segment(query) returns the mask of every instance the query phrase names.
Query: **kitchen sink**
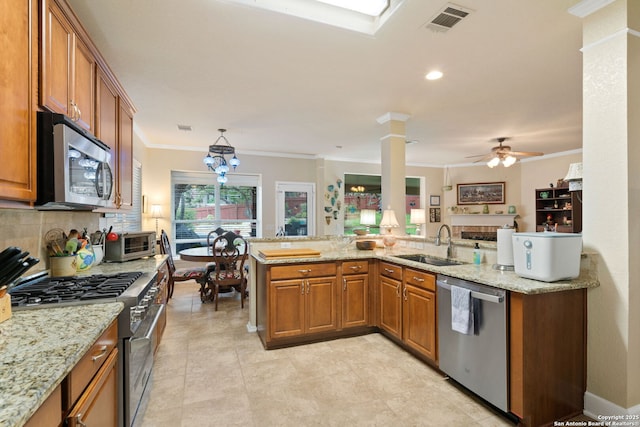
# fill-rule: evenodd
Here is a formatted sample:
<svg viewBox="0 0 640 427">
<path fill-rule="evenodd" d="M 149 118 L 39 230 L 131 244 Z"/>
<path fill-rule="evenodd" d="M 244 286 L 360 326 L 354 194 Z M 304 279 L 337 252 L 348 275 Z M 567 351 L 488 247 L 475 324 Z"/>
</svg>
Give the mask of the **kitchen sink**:
<svg viewBox="0 0 640 427">
<path fill-rule="evenodd" d="M 407 255 L 395 255 L 395 257 L 407 260 L 423 263 L 436 266 L 450 266 L 461 265 L 465 264 L 464 262 L 448 259 L 435 257 L 419 254 L 409 254 Z"/>
</svg>

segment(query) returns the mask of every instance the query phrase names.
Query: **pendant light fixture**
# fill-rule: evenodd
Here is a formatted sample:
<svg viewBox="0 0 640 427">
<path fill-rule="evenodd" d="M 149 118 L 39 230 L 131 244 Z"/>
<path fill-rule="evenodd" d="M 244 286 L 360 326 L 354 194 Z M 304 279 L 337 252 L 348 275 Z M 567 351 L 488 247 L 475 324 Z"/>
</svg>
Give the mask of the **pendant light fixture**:
<svg viewBox="0 0 640 427">
<path fill-rule="evenodd" d="M 220 184 L 226 183 L 228 179 L 226 175 L 229 171 L 229 164 L 235 169 L 240 164 L 240 160 L 236 157 L 235 149 L 228 141 L 224 135 L 225 129 L 217 129 L 221 134 L 216 140 L 214 144 L 209 146 L 209 153 L 204 157 L 203 161 L 210 171 L 214 172 L 218 175 L 217 180 Z M 232 155 L 234 156 L 227 162 L 225 155 Z"/>
</svg>

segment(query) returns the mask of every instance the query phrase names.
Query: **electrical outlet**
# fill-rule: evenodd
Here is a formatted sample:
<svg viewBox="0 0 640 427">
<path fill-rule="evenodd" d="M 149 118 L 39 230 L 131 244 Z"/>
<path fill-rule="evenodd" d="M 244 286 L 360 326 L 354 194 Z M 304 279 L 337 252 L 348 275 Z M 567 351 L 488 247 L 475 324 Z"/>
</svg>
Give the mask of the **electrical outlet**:
<svg viewBox="0 0 640 427">
<path fill-rule="evenodd" d="M 280 248 L 291 248 L 291 243 L 289 242 L 281 242 L 280 246 L 282 247 Z"/>
</svg>

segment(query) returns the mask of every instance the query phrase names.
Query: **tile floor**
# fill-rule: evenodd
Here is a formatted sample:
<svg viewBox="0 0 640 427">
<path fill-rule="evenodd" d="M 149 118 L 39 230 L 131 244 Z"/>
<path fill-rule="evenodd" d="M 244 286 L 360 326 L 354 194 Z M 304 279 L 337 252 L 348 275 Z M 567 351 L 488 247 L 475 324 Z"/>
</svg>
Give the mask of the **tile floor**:
<svg viewBox="0 0 640 427">
<path fill-rule="evenodd" d="M 277 350 L 265 351 L 256 333 L 247 333 L 248 307 L 241 311 L 238 294 L 223 295 L 217 313 L 212 304 L 200 304 L 196 282 L 184 282 L 177 285 L 168 307 L 168 325 L 158 352 L 148 405 L 141 423 L 135 423 L 145 427 L 208 426 L 494 426 L 513 426 L 510 422 L 452 385 L 439 374 L 379 334 L 375 334 Z"/>
</svg>

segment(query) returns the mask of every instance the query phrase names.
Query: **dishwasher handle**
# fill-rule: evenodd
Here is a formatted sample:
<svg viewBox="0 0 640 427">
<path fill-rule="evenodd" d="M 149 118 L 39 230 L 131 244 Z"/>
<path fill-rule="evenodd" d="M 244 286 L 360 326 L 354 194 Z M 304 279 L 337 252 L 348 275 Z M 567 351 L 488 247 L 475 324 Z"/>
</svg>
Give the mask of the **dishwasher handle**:
<svg viewBox="0 0 640 427">
<path fill-rule="evenodd" d="M 475 291 L 471 290 L 471 297 L 477 299 L 487 301 L 493 303 L 501 303 L 505 300 L 503 295 L 498 296 Z M 451 285 L 441 281 L 437 281 L 437 285 L 447 290 L 451 290 Z"/>
</svg>

